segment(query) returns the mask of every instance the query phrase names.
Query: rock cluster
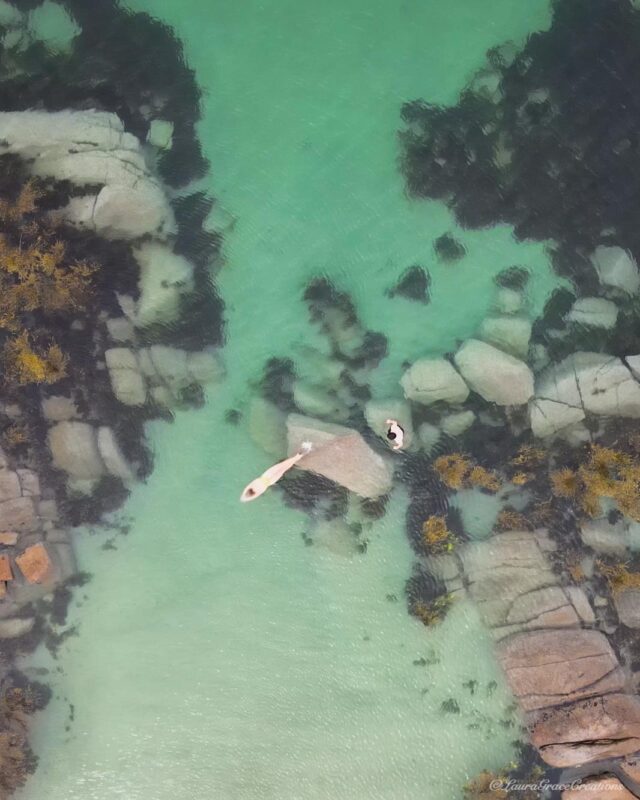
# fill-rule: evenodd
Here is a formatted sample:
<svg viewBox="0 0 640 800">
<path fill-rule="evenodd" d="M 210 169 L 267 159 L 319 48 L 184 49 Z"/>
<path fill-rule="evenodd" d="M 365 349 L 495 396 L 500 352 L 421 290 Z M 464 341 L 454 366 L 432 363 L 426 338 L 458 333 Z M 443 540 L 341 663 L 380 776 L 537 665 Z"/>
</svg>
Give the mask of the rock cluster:
<svg viewBox="0 0 640 800">
<path fill-rule="evenodd" d="M 465 544 L 455 556 L 446 556 L 451 566 L 444 568 L 441 559 L 432 568 L 442 575 L 449 590 L 459 592 L 463 586 L 478 607 L 497 644 L 497 656 L 512 691 L 524 712 L 531 739 L 547 763 L 555 767 L 574 767 L 607 758 L 619 758 L 640 750 L 640 700 L 630 693 L 628 677 L 606 636 L 595 628 L 596 618 L 586 594 L 577 586 L 563 586 L 551 567 L 550 557 L 556 547 L 545 530 L 499 532 L 486 541 Z"/>
<path fill-rule="evenodd" d="M 52 488 L 41 488 L 39 476 L 33 469 L 12 467 L 9 458 L 0 451 L 0 638 L 12 638 L 24 635 L 30 631 L 35 621 L 33 614 L 25 616 L 22 609 L 47 594 L 75 573 L 76 566 L 71 541 L 60 520 Z"/>
</svg>

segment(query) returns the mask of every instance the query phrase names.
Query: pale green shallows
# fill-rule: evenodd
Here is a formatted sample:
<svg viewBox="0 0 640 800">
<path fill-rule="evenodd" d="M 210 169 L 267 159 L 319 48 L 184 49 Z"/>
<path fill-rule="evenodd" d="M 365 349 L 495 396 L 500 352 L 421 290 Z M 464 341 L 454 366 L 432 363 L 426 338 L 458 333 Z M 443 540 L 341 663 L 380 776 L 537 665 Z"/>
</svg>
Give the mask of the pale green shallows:
<svg viewBox="0 0 640 800">
<path fill-rule="evenodd" d="M 493 274 L 517 263 L 533 269 L 532 297 L 538 309 L 552 282 L 541 244 L 515 245 L 507 228 L 458 233 L 469 252 L 457 265 L 439 266 L 432 255 L 432 238 L 455 227 L 445 207 L 406 199 L 396 164 L 400 103 L 417 96 L 450 103 L 491 46 L 548 25 L 547 0 L 239 0 L 135 0 L 130 7 L 153 12 L 175 28 L 207 94 L 200 134 L 213 167 L 208 187 L 239 220 L 224 247 L 228 263 L 219 280 L 228 316 L 227 382 L 202 411 L 180 415 L 174 425 L 156 424 L 151 430 L 158 461 L 149 484 L 138 489 L 125 510 L 134 520 L 131 535 L 117 539 L 117 551 L 100 550 L 105 537 L 82 537 L 78 543 L 82 567 L 95 575 L 71 611 L 81 634 L 65 643 L 51 677 L 58 697 L 40 721 L 35 742 L 42 764 L 21 797 L 42 800 L 452 800 L 475 772 L 507 762 L 516 733 L 498 724 L 509 701 L 502 685 L 488 698 L 486 684 L 500 679 L 474 610 L 460 604 L 440 629 L 429 632 L 407 615 L 402 594 L 412 559 L 404 531 L 405 495 L 397 492 L 386 517 L 376 526 L 367 554 L 349 561 L 302 543 L 303 515 L 285 509 L 276 493 L 246 507 L 236 501 L 244 485 L 269 464 L 242 429 L 224 424 L 224 410 L 243 406 L 267 356 L 290 354 L 293 341 L 315 342 L 300 295 L 306 279 L 322 270 L 353 295 L 365 324 L 391 337 L 391 356 L 380 368 L 374 391 L 381 395 L 397 392 L 402 360 L 452 349 L 456 340 L 472 334 L 493 300 Z M 384 290 L 413 262 L 430 268 L 433 302 L 427 307 L 384 297 Z M 460 714 L 441 714 L 442 701 L 457 699 Z M 69 701 L 76 709 L 70 732 L 63 732 Z M 480 682 L 474 697 L 461 684 L 471 679 Z"/>
</svg>

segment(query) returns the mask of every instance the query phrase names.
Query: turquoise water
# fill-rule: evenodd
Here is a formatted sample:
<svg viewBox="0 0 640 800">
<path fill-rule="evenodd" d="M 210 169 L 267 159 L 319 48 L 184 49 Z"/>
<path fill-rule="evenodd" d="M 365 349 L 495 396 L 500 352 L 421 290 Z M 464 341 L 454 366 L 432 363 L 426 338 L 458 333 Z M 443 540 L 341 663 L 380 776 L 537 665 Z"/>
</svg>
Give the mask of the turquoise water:
<svg viewBox="0 0 640 800">
<path fill-rule="evenodd" d="M 402 361 L 446 350 L 473 333 L 494 299 L 493 275 L 517 263 L 532 270 L 530 302 L 538 310 L 553 281 L 542 244 L 515 244 L 508 227 L 476 232 L 458 231 L 444 206 L 407 200 L 397 165 L 397 132 L 401 102 L 420 96 L 451 103 L 491 46 L 548 25 L 547 0 L 459 0 L 386 3 L 355 0 L 308 5 L 289 1 L 226 3 L 201 0 L 141 0 L 130 7 L 151 12 L 175 28 L 206 92 L 200 135 L 213 168 L 206 186 L 238 221 L 227 237 L 219 285 L 227 307 L 226 381 L 203 410 L 179 415 L 174 425 L 155 424 L 150 428 L 157 468 L 147 484 L 136 489 L 124 512 L 133 519 L 130 535 L 116 539 L 117 550 L 101 549 L 108 534 L 78 537 L 79 561 L 94 578 L 77 596 L 70 616 L 80 635 L 65 642 L 55 663 L 40 654 L 38 663 L 50 667 L 56 699 L 36 724 L 35 744 L 41 766 L 20 796 L 32 800 L 183 799 L 266 800 L 288 798 L 452 800 L 471 775 L 509 760 L 515 731 L 500 724 L 510 703 L 474 609 L 460 602 L 440 628 L 428 631 L 407 614 L 402 594 L 412 559 L 404 531 L 405 496 L 397 490 L 387 515 L 373 527 L 367 554 L 347 558 L 302 543 L 306 517 L 284 507 L 275 492 L 249 507 L 236 502 L 242 487 L 269 463 L 251 442 L 244 426 L 232 427 L 223 422 L 227 408 L 243 408 L 268 356 L 294 354 L 296 344 L 316 342 L 300 294 L 308 277 L 324 273 L 352 295 L 364 324 L 390 337 L 390 355 L 375 372 L 374 389 L 379 396 L 398 395 Z M 431 305 L 387 299 L 384 292 L 405 268 L 418 262 L 432 271 Z M 432 240 L 449 229 L 466 244 L 468 256 L 455 266 L 439 265 L 432 254 Z M 455 697 L 461 713 L 443 714 L 441 703 Z M 473 697 L 461 684 L 473 679 L 480 683 Z M 65 731 L 70 703 L 75 717 Z"/>
</svg>

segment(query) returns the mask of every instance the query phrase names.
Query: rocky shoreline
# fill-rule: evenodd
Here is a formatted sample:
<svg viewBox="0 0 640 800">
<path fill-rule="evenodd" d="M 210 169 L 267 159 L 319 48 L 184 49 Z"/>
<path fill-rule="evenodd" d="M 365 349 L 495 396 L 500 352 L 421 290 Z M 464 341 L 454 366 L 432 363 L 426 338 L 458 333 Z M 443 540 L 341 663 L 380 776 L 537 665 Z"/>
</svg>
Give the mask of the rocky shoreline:
<svg viewBox="0 0 640 800">
<path fill-rule="evenodd" d="M 533 318 L 528 300 L 528 269 L 506 265 L 496 276 L 495 305 L 474 336 L 449 354 L 430 353 L 409 364 L 386 400 L 372 399 L 372 377 L 388 346 L 383 336 L 364 328 L 349 297 L 323 278 L 310 283 L 304 294 L 311 320 L 325 336 L 324 349 L 306 349 L 293 359 L 271 359 L 249 410 L 247 428 L 254 441 L 274 458 L 293 453 L 304 439 L 326 448 L 299 464 L 310 473 L 289 475 L 280 485 L 284 500 L 309 515 L 304 541 L 353 558 L 365 552 L 371 520 L 383 515 L 389 493 L 401 482 L 408 488 L 407 533 L 416 557 L 406 588 L 408 611 L 428 627 L 438 623 L 462 596 L 475 602 L 496 644 L 496 656 L 522 712 L 522 763 L 497 777 L 528 779 L 533 789 L 490 788 L 494 775 L 485 773 L 465 788 L 467 800 L 546 796 L 574 800 L 587 790 L 603 798 L 640 798 L 640 717 L 638 644 L 640 640 L 640 318 L 638 310 L 640 241 L 629 209 L 637 170 L 635 106 L 627 102 L 626 77 L 637 72 L 640 36 L 640 13 L 627 1 L 580 3 L 558 0 L 550 31 L 532 35 L 521 52 L 511 43 L 495 49 L 452 109 L 417 101 L 404 106 L 403 169 L 412 195 L 446 201 L 464 228 L 510 222 L 517 238 L 545 239 L 555 271 L 567 282 L 553 292 L 541 314 Z M 432 276 L 418 264 L 406 270 L 387 294 L 393 302 L 428 302 Z M 433 243 L 435 255 L 452 270 L 465 253 L 464 245 L 446 233 Z M 385 418 L 396 418 L 406 431 L 406 452 L 393 454 L 384 441 Z M 578 75 L 590 84 L 584 96 L 574 90 Z"/>
<path fill-rule="evenodd" d="M 146 421 L 171 418 L 175 410 L 202 406 L 206 389 L 222 380 L 223 307 L 211 280 L 219 267 L 223 231 L 232 221 L 216 202 L 194 185 L 208 170 L 194 130 L 200 115 L 198 86 L 171 31 L 147 15 L 128 13 L 109 0 L 94 2 L 0 2 L 0 295 L 0 354 L 4 381 L 0 398 L 0 654 L 0 792 L 5 797 L 22 784 L 37 762 L 28 744 L 28 715 L 48 701 L 48 690 L 15 671 L 14 660 L 43 642 L 53 651 L 68 633 L 63 627 L 73 587 L 87 579 L 77 571 L 70 528 L 103 521 L 105 513 L 120 507 L 135 484 L 147 478 L 152 469 L 152 456 L 145 439 Z"/>
</svg>

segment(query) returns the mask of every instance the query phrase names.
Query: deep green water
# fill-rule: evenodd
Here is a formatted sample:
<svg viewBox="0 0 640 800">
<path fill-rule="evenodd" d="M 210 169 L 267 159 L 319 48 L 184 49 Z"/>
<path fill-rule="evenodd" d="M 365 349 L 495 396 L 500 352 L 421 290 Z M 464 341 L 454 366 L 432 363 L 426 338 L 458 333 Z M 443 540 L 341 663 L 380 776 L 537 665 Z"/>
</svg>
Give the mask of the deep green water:
<svg viewBox="0 0 640 800">
<path fill-rule="evenodd" d="M 267 356 L 290 354 L 296 344 L 315 342 L 300 295 L 307 278 L 323 272 L 352 294 L 365 325 L 388 335 L 392 352 L 377 371 L 374 387 L 379 396 L 399 394 L 400 363 L 428 353 L 441 353 L 474 332 L 493 300 L 493 276 L 507 265 L 522 264 L 532 271 L 531 303 L 538 309 L 552 282 L 542 244 L 515 244 L 508 228 L 458 233 L 469 254 L 455 266 L 439 266 L 432 253 L 432 239 L 455 226 L 444 206 L 407 200 L 396 164 L 400 103 L 419 96 L 451 103 L 491 46 L 548 25 L 547 0 L 347 0 L 330 0 L 312 5 L 291 0 L 138 0 L 128 5 L 165 19 L 185 42 L 185 54 L 207 92 L 200 134 L 212 167 L 206 186 L 238 220 L 225 245 L 226 266 L 218 279 L 227 308 L 227 380 L 202 411 L 179 415 L 174 425 L 156 424 L 151 429 L 157 467 L 148 484 L 137 489 L 124 512 L 133 519 L 131 534 L 116 540 L 117 550 L 102 550 L 107 535 L 77 537 L 81 566 L 94 577 L 78 595 L 70 616 L 80 631 L 48 665 L 57 698 L 37 723 L 35 742 L 41 765 L 21 797 L 31 800 L 344 800 L 453 800 L 469 776 L 509 760 L 514 732 L 498 724 L 510 700 L 501 684 L 490 697 L 486 685 L 501 680 L 474 609 L 459 603 L 439 630 L 428 631 L 408 616 L 401 596 L 412 559 L 404 531 L 405 497 L 397 491 L 387 515 L 375 526 L 367 554 L 349 560 L 302 543 L 303 515 L 283 507 L 276 492 L 247 507 L 236 502 L 242 487 L 269 463 L 242 428 L 224 424 L 225 409 L 244 407 Z M 383 291 L 413 262 L 430 268 L 433 301 L 426 307 L 386 298 Z M 453 696 L 460 704 L 460 714 L 442 714 L 440 704 Z M 480 682 L 473 698 L 461 685 L 472 679 Z M 75 718 L 65 731 L 71 702 Z"/>
</svg>

